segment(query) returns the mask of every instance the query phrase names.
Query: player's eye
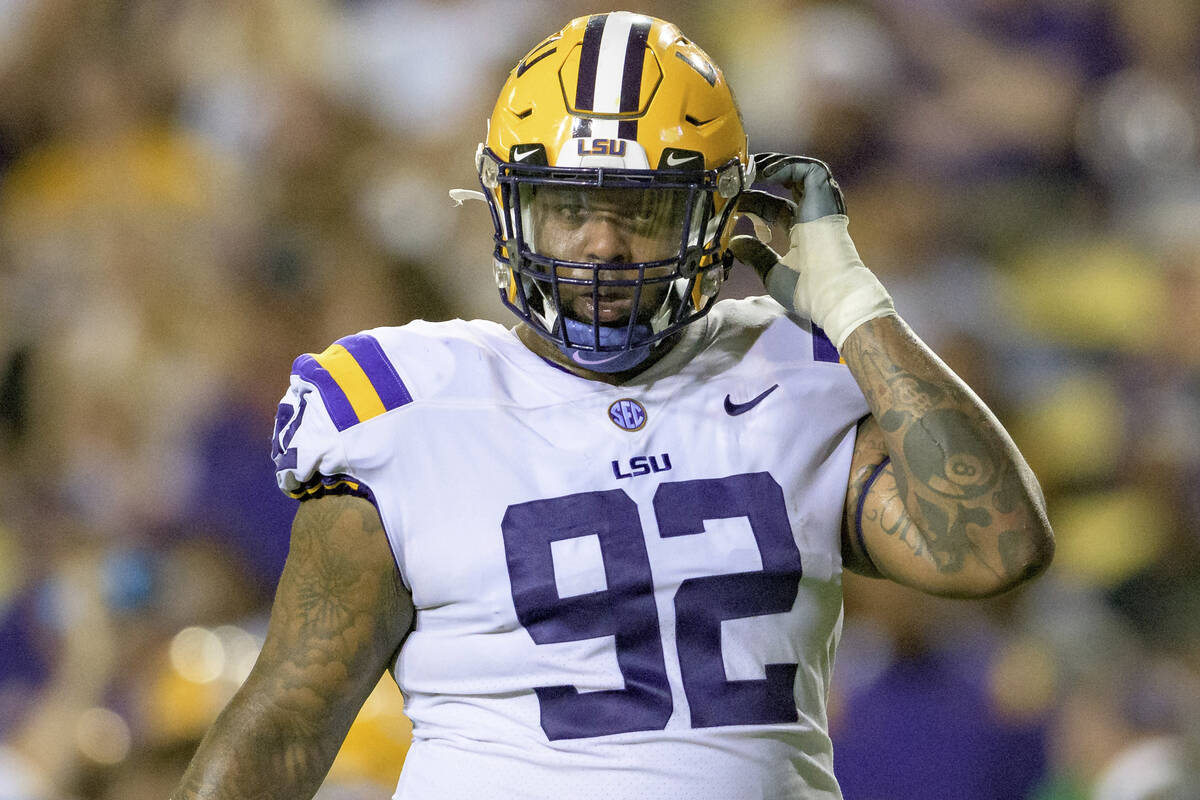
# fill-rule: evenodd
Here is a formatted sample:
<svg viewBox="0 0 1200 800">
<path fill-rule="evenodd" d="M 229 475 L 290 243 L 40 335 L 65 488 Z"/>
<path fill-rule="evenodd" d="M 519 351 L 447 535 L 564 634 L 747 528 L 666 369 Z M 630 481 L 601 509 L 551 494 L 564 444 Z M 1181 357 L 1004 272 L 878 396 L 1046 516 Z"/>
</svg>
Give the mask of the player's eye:
<svg viewBox="0 0 1200 800">
<path fill-rule="evenodd" d="M 633 223 L 639 228 L 658 232 L 672 230 L 682 222 L 682 204 L 678 202 L 676 197 L 660 195 L 653 196 L 646 194 L 632 211 L 630 217 Z"/>
<path fill-rule="evenodd" d="M 566 223 L 578 223 L 583 219 L 588 210 L 585 200 L 578 192 L 558 190 L 544 191 L 539 197 L 540 204 L 556 218 Z"/>
<path fill-rule="evenodd" d="M 580 219 L 585 214 L 585 208 L 582 202 L 568 200 L 564 200 L 557 203 L 554 209 L 556 214 L 562 217 L 572 221 Z"/>
<path fill-rule="evenodd" d="M 633 210 L 632 219 L 636 222 L 644 224 L 653 222 L 659 215 L 659 210 L 653 202 L 646 200 L 641 203 Z"/>
</svg>

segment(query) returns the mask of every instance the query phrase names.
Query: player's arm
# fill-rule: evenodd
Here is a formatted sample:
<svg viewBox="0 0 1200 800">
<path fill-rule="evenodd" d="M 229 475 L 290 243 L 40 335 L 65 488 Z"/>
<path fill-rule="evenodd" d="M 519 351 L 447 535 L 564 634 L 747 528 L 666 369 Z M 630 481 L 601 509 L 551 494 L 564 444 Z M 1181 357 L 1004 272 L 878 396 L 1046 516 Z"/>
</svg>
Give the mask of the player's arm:
<svg viewBox="0 0 1200 800">
<path fill-rule="evenodd" d="M 848 220 L 840 189 L 824 163 L 807 157 L 767 154 L 755 157 L 760 178 L 789 188 L 791 200 L 755 190 L 743 193 L 738 208 L 786 235 L 789 250 L 782 257 L 756 237 L 738 236 L 730 243 L 736 255 L 759 272 L 769 293 L 788 308 L 820 325 L 834 342 L 865 396 L 872 415 L 859 428 L 846 504 L 846 563 L 851 569 L 884 576 L 930 593 L 964 597 L 997 594 L 1039 573 L 1051 562 L 1054 546 L 1041 492 L 1033 475 L 1004 429 L 974 393 L 916 337 L 896 314 L 890 296 L 861 261 L 847 231 Z"/>
<path fill-rule="evenodd" d="M 268 798 L 311 798 L 324 779 L 356 714 L 394 656 L 410 626 L 414 612 L 410 596 L 401 580 L 375 507 L 363 499 L 341 494 L 302 502 L 294 520 L 289 554 L 278 586 L 265 644 L 251 674 L 203 739 L 172 800 L 264 800 Z"/>
<path fill-rule="evenodd" d="M 842 355 L 864 393 L 872 413 L 859 425 L 846 504 L 847 567 L 866 574 L 877 574 L 930 593 L 961 597 L 986 596 L 1002 592 L 1042 572 L 1051 560 L 1054 544 L 1039 486 L 1019 452 L 997 420 L 972 391 L 922 343 L 897 316 L 887 315 L 861 324 L 846 338 Z"/>
</svg>

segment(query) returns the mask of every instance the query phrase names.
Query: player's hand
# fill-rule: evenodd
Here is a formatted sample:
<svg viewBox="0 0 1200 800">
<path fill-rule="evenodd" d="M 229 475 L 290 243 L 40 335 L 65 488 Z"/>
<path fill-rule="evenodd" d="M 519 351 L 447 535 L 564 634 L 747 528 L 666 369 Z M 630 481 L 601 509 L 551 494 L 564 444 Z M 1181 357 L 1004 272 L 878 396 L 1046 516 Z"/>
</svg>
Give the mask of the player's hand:
<svg viewBox="0 0 1200 800">
<path fill-rule="evenodd" d="M 832 214 L 845 214 L 845 203 L 840 187 L 824 162 L 811 157 L 761 152 L 752 156 L 755 162 L 757 182 L 775 184 L 786 187 L 791 199 L 766 191 L 751 189 L 744 191 L 739 199 L 738 212 L 756 219 L 756 236 L 744 235 L 735 237 L 730 244 L 736 257 L 759 271 L 760 276 L 764 276 L 782 256 L 770 248 L 765 242 L 786 241 L 786 234 L 794 224 L 818 219 Z M 758 225 L 759 220 L 767 226 Z"/>
<path fill-rule="evenodd" d="M 842 191 L 826 163 L 812 157 L 772 153 L 753 154 L 758 182 L 780 185 L 789 190 L 792 200 L 791 209 L 793 216 L 792 223 L 812 221 L 833 214 L 846 214 L 846 209 Z M 751 190 L 748 194 L 753 195 L 749 201 L 752 205 L 757 199 L 778 198 L 766 192 Z"/>
<path fill-rule="evenodd" d="M 736 258 L 755 269 L 771 295 L 791 310 L 797 275 L 789 270 L 778 270 L 771 276 L 772 271 L 786 253 L 786 243 L 782 254 L 769 246 L 768 242 L 787 242 L 790 230 L 795 223 L 811 221 L 828 215 L 845 213 L 845 204 L 841 190 L 826 163 L 814 158 L 776 153 L 753 154 L 757 182 L 781 185 L 787 189 L 791 199 L 766 191 L 751 189 L 743 192 L 738 203 L 738 213 L 750 217 L 755 223 L 756 235 L 738 235 L 731 240 L 730 247 Z"/>
<path fill-rule="evenodd" d="M 839 348 L 852 330 L 867 320 L 895 312 L 889 294 L 862 263 L 846 230 L 848 223 L 842 191 L 825 162 L 802 156 L 768 153 L 754 155 L 758 180 L 786 187 L 791 198 L 753 189 L 742 192 L 737 211 L 755 221 L 756 236 L 742 235 L 733 238 L 729 245 L 735 257 L 757 270 L 769 294 L 787 308 L 823 327 Z M 787 241 L 786 251 L 781 255 L 766 242 Z"/>
</svg>

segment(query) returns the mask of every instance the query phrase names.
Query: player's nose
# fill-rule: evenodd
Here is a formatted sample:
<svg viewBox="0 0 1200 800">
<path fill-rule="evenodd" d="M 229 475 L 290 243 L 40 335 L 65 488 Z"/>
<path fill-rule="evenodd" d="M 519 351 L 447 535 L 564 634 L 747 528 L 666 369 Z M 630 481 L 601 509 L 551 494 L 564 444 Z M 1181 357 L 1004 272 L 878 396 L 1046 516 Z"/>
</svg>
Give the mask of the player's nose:
<svg viewBox="0 0 1200 800">
<path fill-rule="evenodd" d="M 621 263 L 631 262 L 632 256 L 628 232 L 612 214 L 595 214 L 590 217 L 583 227 L 583 240 L 586 260 L 594 262 Z"/>
</svg>

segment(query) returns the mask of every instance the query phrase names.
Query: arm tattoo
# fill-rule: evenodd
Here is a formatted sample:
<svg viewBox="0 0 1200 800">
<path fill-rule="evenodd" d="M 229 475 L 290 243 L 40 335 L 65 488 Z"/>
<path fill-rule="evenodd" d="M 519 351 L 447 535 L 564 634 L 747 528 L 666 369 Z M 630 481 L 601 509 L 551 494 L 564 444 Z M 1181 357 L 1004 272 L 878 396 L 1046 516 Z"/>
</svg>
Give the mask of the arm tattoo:
<svg viewBox="0 0 1200 800">
<path fill-rule="evenodd" d="M 923 555 L 926 551 L 923 538 L 904 508 L 903 499 L 895 483 L 894 473 L 889 476 L 893 479 L 890 485 L 881 484 L 879 490 L 882 496 L 882 500 L 877 508 L 864 513 L 864 519 L 875 522 L 885 534 L 902 542 L 918 556 Z M 886 481 L 887 477 L 881 479 Z"/>
<path fill-rule="evenodd" d="M 346 594 L 353 589 L 354 581 L 353 566 L 349 564 L 347 559 L 338 553 L 322 550 L 314 555 L 312 572 L 298 576 L 296 590 L 296 618 L 303 629 L 311 631 L 329 630 L 346 624 L 351 610 Z"/>
<path fill-rule="evenodd" d="M 1048 532 L 1048 526 L 1036 527 L 1030 520 L 1045 521 L 1033 478 L 1004 430 L 977 397 L 901 323 L 895 318 L 868 322 L 846 340 L 843 356 L 866 397 L 891 457 L 886 480 L 878 481 L 872 491 L 878 492 L 868 519 L 887 536 L 901 541 L 916 556 L 931 563 L 940 575 L 955 575 L 967 569 L 994 577 L 997 585 L 1030 577 L 1029 557 L 1043 544 L 1034 530 Z M 1033 574 L 1045 564 L 1044 559 L 1032 568 Z"/>
<path fill-rule="evenodd" d="M 294 522 L 291 549 L 279 584 L 266 643 L 251 675 L 205 737 L 172 800 L 266 800 L 270 798 L 309 798 L 318 790 L 360 706 L 375 685 L 409 627 L 412 617 L 411 601 L 401 585 L 374 507 L 359 498 L 334 496 L 303 502 Z"/>
</svg>

